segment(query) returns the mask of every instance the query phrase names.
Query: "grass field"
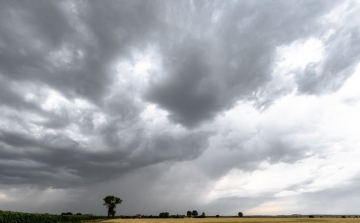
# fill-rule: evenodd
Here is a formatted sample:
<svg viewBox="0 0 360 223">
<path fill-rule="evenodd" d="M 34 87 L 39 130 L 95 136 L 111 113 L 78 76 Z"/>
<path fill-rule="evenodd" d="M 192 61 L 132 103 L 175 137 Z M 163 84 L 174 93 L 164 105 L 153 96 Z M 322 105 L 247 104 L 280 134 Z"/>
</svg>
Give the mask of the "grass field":
<svg viewBox="0 0 360 223">
<path fill-rule="evenodd" d="M 191 218 L 177 219 L 173 219 L 116 219 L 103 221 L 99 221 L 99 223 L 183 223 L 181 222 L 188 223 L 264 223 L 262 222 L 269 223 L 360 223 L 360 218 L 207 218 L 203 219 L 197 218 L 198 219 Z"/>
</svg>

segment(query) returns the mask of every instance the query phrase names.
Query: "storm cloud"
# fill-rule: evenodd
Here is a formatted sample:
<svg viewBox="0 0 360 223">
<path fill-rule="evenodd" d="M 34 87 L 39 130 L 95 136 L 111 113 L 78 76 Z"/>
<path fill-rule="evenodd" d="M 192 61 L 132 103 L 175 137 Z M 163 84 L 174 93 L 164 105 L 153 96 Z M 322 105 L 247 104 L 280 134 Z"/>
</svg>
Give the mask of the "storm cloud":
<svg viewBox="0 0 360 223">
<path fill-rule="evenodd" d="M 123 214 L 157 214 L 164 211 L 181 214 L 193 209 L 210 214 L 233 215 L 240 211 L 246 214 L 283 214 L 319 212 L 353 213 L 358 203 L 351 198 L 352 191 L 357 196 L 356 188 L 360 169 L 356 159 L 360 142 L 356 135 L 359 131 L 360 93 L 358 86 L 360 79 L 359 57 L 360 43 L 360 4 L 355 1 L 189 1 L 158 1 L 34 1 L 28 2 L 8 1 L 0 4 L 0 208 L 7 210 L 60 213 L 66 211 L 100 214 L 104 213 L 101 201 L 106 195 L 113 194 L 125 200 L 117 212 Z M 341 206 L 314 209 L 330 202 L 343 194 L 345 200 Z M 33 206 L 24 205 L 37 197 Z"/>
</svg>

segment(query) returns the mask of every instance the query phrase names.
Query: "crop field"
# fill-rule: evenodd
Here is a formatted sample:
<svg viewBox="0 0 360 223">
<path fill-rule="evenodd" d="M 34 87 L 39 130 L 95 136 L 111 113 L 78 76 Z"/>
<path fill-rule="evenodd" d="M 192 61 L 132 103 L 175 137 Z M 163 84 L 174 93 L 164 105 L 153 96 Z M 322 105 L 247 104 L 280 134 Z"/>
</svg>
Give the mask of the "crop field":
<svg viewBox="0 0 360 223">
<path fill-rule="evenodd" d="M 207 218 L 203 219 L 197 218 L 195 219 L 193 218 L 173 219 L 116 219 L 101 221 L 98 222 L 103 223 L 183 223 L 181 222 L 188 223 L 265 223 L 323 223 L 360 223 L 360 218 Z"/>
<path fill-rule="evenodd" d="M 65 223 L 79 223 L 83 221 L 87 221 L 97 219 L 104 219 L 107 217 L 103 216 L 81 215 L 57 215 L 49 214 L 27 213 L 18 212 L 6 211 L 1 211 L 0 209 L 0 223 L 60 223 L 58 222 Z"/>
</svg>

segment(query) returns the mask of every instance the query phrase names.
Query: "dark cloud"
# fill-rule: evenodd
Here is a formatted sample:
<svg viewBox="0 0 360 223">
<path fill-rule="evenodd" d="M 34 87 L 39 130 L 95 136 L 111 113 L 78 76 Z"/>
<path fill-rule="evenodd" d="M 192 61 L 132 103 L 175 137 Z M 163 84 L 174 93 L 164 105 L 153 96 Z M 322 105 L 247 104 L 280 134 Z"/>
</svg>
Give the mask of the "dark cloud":
<svg viewBox="0 0 360 223">
<path fill-rule="evenodd" d="M 176 72 L 173 77 L 153 88 L 149 93 L 149 99 L 162 105 L 171 112 L 170 118 L 177 123 L 181 123 L 187 126 L 192 127 L 196 125 L 200 122 L 212 118 L 215 114 L 217 109 L 222 103 L 217 97 L 217 87 L 209 78 L 210 68 L 207 62 L 205 49 L 197 51 L 195 46 L 179 50 L 182 52 L 176 53 L 176 57 L 172 59 L 175 62 L 170 64 L 170 69 Z"/>
<path fill-rule="evenodd" d="M 81 145 L 77 142 L 63 134 L 51 135 L 45 135 L 40 139 L 36 139 L 31 136 L 21 133 L 1 131 L 0 140 L 2 143 L 0 150 L 3 155 L 0 160 L 6 161 L 2 166 L 0 173 L 2 184 L 28 184 L 43 187 L 62 188 L 75 187 L 79 186 L 111 179 L 140 168 L 159 163 L 164 162 L 180 161 L 197 158 L 206 147 L 207 141 L 207 134 L 186 134 L 182 136 L 176 136 L 171 133 L 147 137 L 142 134 L 138 135 L 127 144 L 116 147 L 112 144 L 111 150 L 101 151 L 91 147 L 91 145 Z M 91 148 L 93 151 L 87 151 L 87 147 Z"/>
<path fill-rule="evenodd" d="M 119 59 L 131 56 L 131 50 L 135 47 L 145 46 L 150 28 L 155 26 L 159 23 L 154 5 L 146 3 L 133 2 L 93 4 L 68 2 L 50 2 L 44 3 L 38 2 L 22 4 L 14 3 L 5 5 L 2 9 L 2 23 L 0 29 L 2 36 L 2 48 L 0 56 L 2 74 L 18 81 L 25 81 L 38 82 L 49 85 L 60 91 L 68 97 L 84 97 L 97 103 L 101 102 L 114 73 L 112 67 Z M 135 9 L 138 13 L 132 13 Z"/>
<path fill-rule="evenodd" d="M 275 3 L 263 4 L 259 8 L 257 3 L 236 3 L 232 5 L 212 3 L 216 6 L 211 7 L 207 4 L 196 5 L 193 10 L 182 11 L 181 16 L 174 15 L 174 20 L 186 24 L 177 37 L 172 38 L 170 43 L 165 42 L 161 48 L 164 64 L 166 80 L 149 88 L 149 100 L 158 104 L 170 112 L 169 116 L 174 122 L 179 123 L 191 128 L 196 126 L 200 123 L 213 118 L 220 112 L 234 105 L 237 100 L 249 98 L 271 79 L 275 54 L 278 46 L 290 44 L 293 40 L 304 39 L 317 34 L 315 30 L 322 26 L 318 22 L 320 16 L 327 11 L 330 5 L 325 2 L 316 2 L 306 6 L 310 10 L 297 10 L 300 6 L 284 1 L 279 1 Z M 197 20 L 199 13 L 203 16 L 202 20 Z M 193 24 L 195 20 L 202 25 Z M 299 4 L 307 4 L 310 2 L 303 2 Z M 184 20 L 189 17 L 194 19 Z M 188 41 L 183 41 L 184 37 Z"/>
</svg>

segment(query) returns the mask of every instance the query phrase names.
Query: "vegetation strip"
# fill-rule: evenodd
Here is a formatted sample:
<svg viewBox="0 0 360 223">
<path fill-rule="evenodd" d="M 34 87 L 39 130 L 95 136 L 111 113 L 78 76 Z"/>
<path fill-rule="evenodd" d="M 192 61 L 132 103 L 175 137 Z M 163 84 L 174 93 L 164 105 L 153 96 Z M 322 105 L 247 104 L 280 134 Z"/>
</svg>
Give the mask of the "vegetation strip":
<svg viewBox="0 0 360 223">
<path fill-rule="evenodd" d="M 47 214 L 25 213 L 20 212 L 4 211 L 0 211 L 0 223 L 74 223 L 84 221 L 101 219 L 105 219 L 108 217 L 104 216 L 82 215 L 59 215 Z"/>
</svg>

